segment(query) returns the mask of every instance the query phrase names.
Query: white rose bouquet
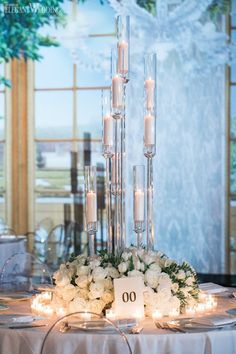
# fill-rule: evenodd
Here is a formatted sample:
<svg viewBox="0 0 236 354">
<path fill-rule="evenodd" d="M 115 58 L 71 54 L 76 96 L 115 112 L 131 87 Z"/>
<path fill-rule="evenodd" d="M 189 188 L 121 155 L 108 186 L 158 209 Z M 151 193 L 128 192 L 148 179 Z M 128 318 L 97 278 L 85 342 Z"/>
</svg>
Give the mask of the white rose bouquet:
<svg viewBox="0 0 236 354">
<path fill-rule="evenodd" d="M 187 306 L 192 306 L 197 300 L 199 293 L 196 274 L 192 267 L 186 262 L 180 265 L 176 262 L 168 258 L 162 253 L 154 251 L 148 251 L 143 248 L 130 247 L 123 252 L 118 256 L 111 255 L 105 251 L 101 251 L 100 254 L 93 257 L 86 257 L 82 255 L 76 257 L 72 257 L 69 262 L 60 266 L 59 270 L 54 273 L 54 279 L 56 284 L 54 302 L 65 308 L 68 313 L 85 310 L 91 311 L 99 314 L 106 309 L 111 307 L 114 300 L 113 283 L 113 279 L 121 277 L 134 277 L 141 276 L 144 282 L 144 295 L 145 311 L 147 316 L 151 316 L 154 310 L 158 310 L 164 315 L 168 315 L 172 310 L 181 311 Z"/>
</svg>

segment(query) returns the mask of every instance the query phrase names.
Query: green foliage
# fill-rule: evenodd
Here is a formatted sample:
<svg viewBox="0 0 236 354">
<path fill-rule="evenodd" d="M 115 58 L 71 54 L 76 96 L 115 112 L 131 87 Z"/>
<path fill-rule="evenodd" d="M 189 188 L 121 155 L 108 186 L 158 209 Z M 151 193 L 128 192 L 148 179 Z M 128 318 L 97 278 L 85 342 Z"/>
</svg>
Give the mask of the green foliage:
<svg viewBox="0 0 236 354">
<path fill-rule="evenodd" d="M 230 7 L 230 0 L 213 0 L 211 4 L 210 4 L 208 8 L 208 12 L 210 16 L 210 18 L 214 21 L 216 20 L 218 15 L 225 14 L 229 13 Z"/>
</svg>

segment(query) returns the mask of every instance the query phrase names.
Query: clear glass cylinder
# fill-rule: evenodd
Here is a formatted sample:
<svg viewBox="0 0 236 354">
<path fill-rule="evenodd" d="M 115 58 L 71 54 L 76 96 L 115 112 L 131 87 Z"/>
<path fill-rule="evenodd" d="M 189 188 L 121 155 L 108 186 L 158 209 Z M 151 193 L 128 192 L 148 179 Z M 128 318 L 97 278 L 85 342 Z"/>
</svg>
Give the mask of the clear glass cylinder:
<svg viewBox="0 0 236 354">
<path fill-rule="evenodd" d="M 94 166 L 85 166 L 85 189 L 86 201 L 85 205 L 86 225 L 86 231 L 90 234 L 94 234 L 97 230 L 97 193 L 96 172 L 96 167 Z"/>
<path fill-rule="evenodd" d="M 144 152 L 145 156 L 150 157 L 154 156 L 156 152 L 156 53 L 150 53 L 144 56 L 144 62 Z"/>
<path fill-rule="evenodd" d="M 114 118 L 119 118 L 123 111 L 124 107 L 124 81 L 121 75 L 119 74 L 118 69 L 118 61 L 117 50 L 113 49 L 111 53 L 111 66 L 112 86 L 112 113 Z"/>
<path fill-rule="evenodd" d="M 103 154 L 105 158 L 108 158 L 113 156 L 114 152 L 114 120 L 111 114 L 111 90 L 103 90 L 102 93 L 102 107 L 103 127 L 103 134 L 102 138 L 103 146 Z"/>
<path fill-rule="evenodd" d="M 125 81 L 128 81 L 129 74 L 130 60 L 130 18 L 129 16 L 125 16 L 119 15 L 116 20 L 116 26 L 117 44 L 118 66 L 117 65 L 118 71 L 118 73 L 122 76 Z"/>
<path fill-rule="evenodd" d="M 145 229 L 145 170 L 144 165 L 137 165 L 133 167 L 133 210 L 134 230 L 138 236 L 137 243 L 138 248 L 142 242 L 142 234 Z"/>
</svg>

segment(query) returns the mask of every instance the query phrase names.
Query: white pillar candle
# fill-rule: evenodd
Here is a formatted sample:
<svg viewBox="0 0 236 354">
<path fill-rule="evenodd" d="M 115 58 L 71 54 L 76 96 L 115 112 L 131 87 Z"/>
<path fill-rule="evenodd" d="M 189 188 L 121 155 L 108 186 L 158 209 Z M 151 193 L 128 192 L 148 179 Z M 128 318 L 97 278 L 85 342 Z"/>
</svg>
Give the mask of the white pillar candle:
<svg viewBox="0 0 236 354">
<path fill-rule="evenodd" d="M 144 117 L 144 143 L 146 146 L 149 145 L 154 145 L 155 143 L 155 131 L 154 133 L 155 125 L 154 116 L 149 114 Z"/>
<path fill-rule="evenodd" d="M 95 192 L 91 191 L 89 192 L 87 192 L 86 199 L 86 222 L 88 223 L 93 222 L 97 222 L 97 197 Z"/>
<path fill-rule="evenodd" d="M 146 96 L 146 108 L 149 110 L 154 108 L 154 93 L 155 81 L 152 79 L 150 78 L 146 80 L 145 79 Z"/>
<path fill-rule="evenodd" d="M 126 74 L 128 71 L 128 64 L 129 66 L 128 59 L 128 43 L 125 41 L 121 41 L 123 42 L 118 43 L 118 72 L 121 74 Z"/>
<path fill-rule="evenodd" d="M 114 108 L 118 108 L 118 109 L 122 108 L 123 104 L 122 103 L 122 99 L 123 83 L 123 79 L 117 75 L 112 79 L 112 107 Z"/>
<path fill-rule="evenodd" d="M 104 145 L 109 145 L 109 146 L 113 145 L 113 119 L 111 115 L 106 115 L 104 118 Z"/>
<path fill-rule="evenodd" d="M 137 223 L 137 221 L 142 222 L 144 221 L 144 191 L 140 190 L 136 190 L 134 193 L 134 219 Z"/>
</svg>

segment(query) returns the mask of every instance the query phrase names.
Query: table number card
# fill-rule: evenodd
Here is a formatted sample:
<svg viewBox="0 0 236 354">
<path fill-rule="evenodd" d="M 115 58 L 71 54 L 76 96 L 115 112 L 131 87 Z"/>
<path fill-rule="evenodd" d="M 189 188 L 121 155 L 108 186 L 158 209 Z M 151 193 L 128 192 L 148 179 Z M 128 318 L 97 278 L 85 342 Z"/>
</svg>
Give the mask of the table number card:
<svg viewBox="0 0 236 354">
<path fill-rule="evenodd" d="M 144 317 L 144 302 L 143 295 L 144 285 L 142 277 L 130 277 L 128 278 L 124 278 L 114 279 L 114 284 L 115 306 L 116 316 L 129 317 Z"/>
</svg>

